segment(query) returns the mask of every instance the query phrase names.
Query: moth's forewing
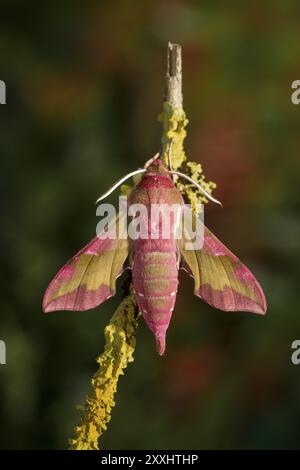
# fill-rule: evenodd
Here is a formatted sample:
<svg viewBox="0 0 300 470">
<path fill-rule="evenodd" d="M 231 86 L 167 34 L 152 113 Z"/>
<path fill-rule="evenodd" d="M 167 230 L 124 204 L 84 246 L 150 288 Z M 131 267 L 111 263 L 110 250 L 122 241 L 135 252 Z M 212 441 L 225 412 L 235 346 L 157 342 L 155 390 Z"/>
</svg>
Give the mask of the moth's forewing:
<svg viewBox="0 0 300 470">
<path fill-rule="evenodd" d="M 82 249 L 65 265 L 60 270 L 50 283 L 45 293 L 43 301 L 43 308 L 44 312 L 63 310 L 69 310 L 82 311 L 94 308 L 102 303 L 107 299 L 115 294 L 115 288 L 116 278 L 121 275 L 124 269 L 124 264 L 129 253 L 129 240 L 119 236 L 118 227 L 123 224 L 124 213 L 121 217 L 117 215 L 116 222 L 117 231 L 116 238 L 104 238 L 102 239 L 97 236 Z"/>
</svg>

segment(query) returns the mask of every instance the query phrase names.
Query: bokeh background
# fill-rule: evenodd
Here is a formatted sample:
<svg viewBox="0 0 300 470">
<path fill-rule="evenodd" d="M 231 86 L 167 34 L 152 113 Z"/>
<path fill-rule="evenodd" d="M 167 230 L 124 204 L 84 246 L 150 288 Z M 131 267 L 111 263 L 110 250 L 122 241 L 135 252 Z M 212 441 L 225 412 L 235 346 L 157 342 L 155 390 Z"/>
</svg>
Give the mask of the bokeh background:
<svg viewBox="0 0 300 470">
<path fill-rule="evenodd" d="M 214 310 L 193 296 L 193 281 L 182 274 L 176 306 L 167 339 L 167 354 L 162 358 L 156 354 L 153 337 L 141 319 L 134 362 L 120 380 L 115 410 L 101 446 L 107 449 L 181 449 L 298 448 L 300 440 L 300 368 L 291 364 L 291 342 L 300 338 L 300 304 L 299 299 L 300 247 L 299 142 L 300 108 L 291 103 L 291 82 L 300 78 L 300 3 L 296 0 L 273 0 L 245 2 L 148 1 L 26 2 L 0 0 L 0 78 L 7 84 L 7 104 L 0 106 L 1 260 L 0 338 L 7 343 L 7 364 L 0 366 L 0 447 L 4 449 L 64 449 L 81 414 L 75 407 L 85 400 L 91 375 L 96 369 L 95 357 L 103 350 L 103 330 L 119 301 L 119 295 L 93 311 L 42 315 L 41 300 L 46 286 L 59 267 L 93 236 L 96 222 L 94 200 L 120 176 L 141 165 L 160 148 L 161 127 L 156 118 L 162 107 L 167 41 L 179 42 L 183 46 L 184 106 L 190 120 L 186 148 L 189 158 L 202 163 L 207 178 L 218 183 L 215 195 L 224 202 L 223 210 L 210 204 L 206 211 L 206 224 L 254 271 L 266 291 L 269 306 L 266 318 L 244 313 L 225 313 Z"/>
</svg>

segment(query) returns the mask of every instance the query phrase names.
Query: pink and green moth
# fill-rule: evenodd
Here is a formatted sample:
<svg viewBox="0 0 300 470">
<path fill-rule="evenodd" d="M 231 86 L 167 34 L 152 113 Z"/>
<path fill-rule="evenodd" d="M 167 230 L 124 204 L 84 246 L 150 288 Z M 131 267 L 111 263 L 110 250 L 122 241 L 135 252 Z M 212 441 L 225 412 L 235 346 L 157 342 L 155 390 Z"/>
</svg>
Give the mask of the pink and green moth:
<svg viewBox="0 0 300 470">
<path fill-rule="evenodd" d="M 85 311 L 96 307 L 115 294 L 116 288 L 116 279 L 128 268 L 132 270 L 132 281 L 137 303 L 144 319 L 155 337 L 157 350 L 160 355 L 164 355 L 166 334 L 175 304 L 178 285 L 178 272 L 181 267 L 194 279 L 194 294 L 213 307 L 225 311 L 242 311 L 265 314 L 266 310 L 266 300 L 261 286 L 248 268 L 204 226 L 204 241 L 201 249 L 186 250 L 184 240 L 171 237 L 164 239 L 160 236 L 156 239 L 139 239 L 133 240 L 120 238 L 112 239 L 95 237 L 70 260 L 56 275 L 46 290 L 43 301 L 43 311 L 47 312 L 64 310 Z M 149 212 L 152 204 L 180 204 L 184 207 L 184 201 L 180 191 L 176 187 L 172 178 L 173 174 L 187 179 L 213 201 L 218 202 L 188 176 L 171 170 L 170 161 L 168 169 L 159 158 L 155 157 L 146 164 L 144 169 L 136 170 L 123 178 L 101 197 L 97 201 L 103 199 L 128 178 L 136 174 L 143 173 L 140 182 L 133 188 L 128 201 L 129 206 L 138 203 L 144 204 Z M 116 216 L 116 224 L 120 223 L 119 216 Z"/>
</svg>

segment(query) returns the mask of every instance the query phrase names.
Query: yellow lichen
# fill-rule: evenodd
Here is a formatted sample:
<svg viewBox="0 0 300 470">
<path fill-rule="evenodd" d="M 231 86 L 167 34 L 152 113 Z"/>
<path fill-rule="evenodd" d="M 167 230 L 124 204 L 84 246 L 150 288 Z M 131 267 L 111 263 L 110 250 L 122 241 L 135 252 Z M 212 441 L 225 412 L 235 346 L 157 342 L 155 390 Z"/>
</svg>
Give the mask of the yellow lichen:
<svg viewBox="0 0 300 470">
<path fill-rule="evenodd" d="M 172 167 L 176 170 L 181 167 L 186 158 L 183 145 L 184 140 L 186 136 L 186 132 L 185 128 L 188 123 L 184 110 L 180 108 L 173 108 L 169 102 L 164 102 L 163 111 L 158 118 L 161 123 L 162 121 L 163 129 L 162 139 L 163 157 L 166 164 L 168 164 L 168 155 L 171 143 L 172 143 Z"/>
<path fill-rule="evenodd" d="M 105 348 L 103 353 L 97 359 L 99 366 L 91 381 L 91 390 L 86 400 L 84 407 L 84 414 L 81 420 L 81 424 L 74 429 L 75 437 L 70 440 L 70 449 L 75 450 L 94 450 L 98 449 L 98 442 L 99 438 L 107 428 L 107 426 L 111 418 L 111 411 L 115 404 L 114 397 L 117 389 L 117 385 L 119 377 L 130 362 L 134 360 L 133 355 L 136 343 L 135 336 L 137 325 L 138 310 L 136 306 L 134 294 L 130 293 L 123 300 L 105 329 Z"/>
<path fill-rule="evenodd" d="M 165 102 L 163 108 L 163 112 L 158 116 L 163 125 L 162 148 L 163 146 L 163 158 L 166 164 L 168 164 L 168 155 L 171 147 L 171 160 L 173 169 L 179 170 L 189 176 L 198 183 L 210 194 L 216 187 L 216 183 L 209 181 L 205 181 L 205 177 L 200 163 L 188 161 L 184 151 L 184 140 L 186 136 L 186 132 L 185 128 L 188 123 L 184 110 L 180 108 L 173 108 L 169 102 Z M 194 185 L 183 182 L 177 177 L 175 183 L 177 187 L 181 192 L 187 203 L 190 203 L 194 212 L 199 211 L 199 203 L 208 203 L 207 199 L 203 195 Z"/>
</svg>

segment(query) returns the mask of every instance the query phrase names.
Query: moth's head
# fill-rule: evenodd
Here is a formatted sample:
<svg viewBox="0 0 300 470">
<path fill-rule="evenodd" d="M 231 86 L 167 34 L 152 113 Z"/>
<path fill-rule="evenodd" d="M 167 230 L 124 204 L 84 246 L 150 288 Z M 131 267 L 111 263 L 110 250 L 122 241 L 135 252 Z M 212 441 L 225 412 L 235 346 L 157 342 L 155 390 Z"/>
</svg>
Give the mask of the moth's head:
<svg viewBox="0 0 300 470">
<path fill-rule="evenodd" d="M 147 175 L 156 176 L 156 175 L 163 176 L 167 176 L 170 178 L 169 172 L 168 171 L 164 163 L 161 159 L 157 158 L 153 161 L 146 167 Z"/>
</svg>

